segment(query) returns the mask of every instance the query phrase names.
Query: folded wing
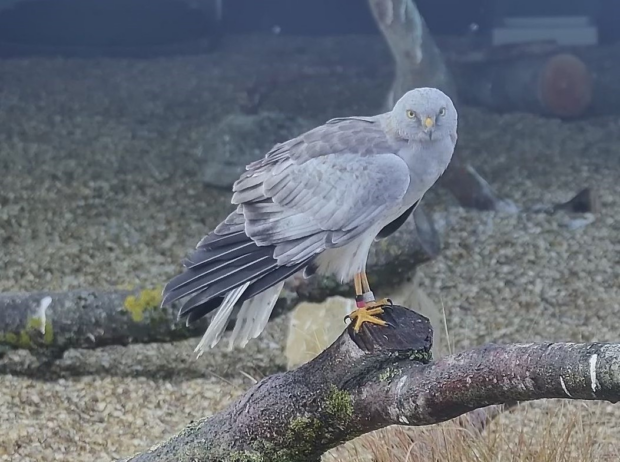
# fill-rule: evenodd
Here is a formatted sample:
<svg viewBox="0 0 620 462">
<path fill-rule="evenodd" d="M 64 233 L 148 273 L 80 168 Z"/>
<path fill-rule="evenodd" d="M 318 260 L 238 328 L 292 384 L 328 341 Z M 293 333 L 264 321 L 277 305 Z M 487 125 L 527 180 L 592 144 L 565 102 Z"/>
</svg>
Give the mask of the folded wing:
<svg viewBox="0 0 620 462">
<path fill-rule="evenodd" d="M 367 231 L 400 203 L 409 185 L 409 171 L 404 161 L 396 155 L 376 120 L 363 119 L 338 119 L 287 142 L 276 146 L 262 159 L 249 165 L 246 171 L 234 185 L 232 203 L 238 207 L 211 233 L 203 238 L 184 264 L 187 270 L 170 281 L 164 290 L 163 304 L 191 295 L 181 310 L 180 316 L 188 316 L 188 322 L 200 318 L 226 301 L 243 302 L 273 287 L 280 287 L 283 280 L 306 266 L 325 249 L 344 245 Z M 264 313 L 255 313 L 256 318 L 265 321 Z M 247 331 L 257 330 L 248 326 Z"/>
</svg>

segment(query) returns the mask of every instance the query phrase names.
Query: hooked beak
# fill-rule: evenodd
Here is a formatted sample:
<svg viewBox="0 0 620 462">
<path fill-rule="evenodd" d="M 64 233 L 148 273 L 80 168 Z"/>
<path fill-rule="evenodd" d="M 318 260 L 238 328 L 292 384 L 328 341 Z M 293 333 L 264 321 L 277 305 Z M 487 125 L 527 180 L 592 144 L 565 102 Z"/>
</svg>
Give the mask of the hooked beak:
<svg viewBox="0 0 620 462">
<path fill-rule="evenodd" d="M 424 121 L 424 131 L 428 136 L 430 141 L 431 140 L 432 140 L 435 123 L 433 119 L 430 117 L 426 117 Z"/>
</svg>

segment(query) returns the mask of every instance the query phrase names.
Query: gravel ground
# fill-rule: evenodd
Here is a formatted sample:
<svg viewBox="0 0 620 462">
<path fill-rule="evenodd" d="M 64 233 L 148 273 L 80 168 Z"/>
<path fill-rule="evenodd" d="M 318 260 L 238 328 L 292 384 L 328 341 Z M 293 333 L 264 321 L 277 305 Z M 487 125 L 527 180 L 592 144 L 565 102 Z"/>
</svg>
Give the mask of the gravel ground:
<svg viewBox="0 0 620 462">
<path fill-rule="evenodd" d="M 302 41 L 286 45 L 270 38 L 267 46 L 231 42 L 228 49 L 208 56 L 159 59 L 150 61 L 37 59 L 0 61 L 0 279 L 0 291 L 159 284 L 178 270 L 177 262 L 227 210 L 228 194 L 205 188 L 200 181 L 200 157 L 210 153 L 201 141 L 210 125 L 237 109 L 246 85 L 272 75 L 276 59 L 285 78 L 265 99 L 264 107 L 321 120 L 337 115 L 372 113 L 381 102 L 390 81 L 388 72 L 366 71 L 371 63 L 389 63 L 389 56 L 379 42 L 345 38 L 340 41 Z M 499 116 L 467 107 L 461 113 L 459 146 L 501 194 L 524 206 L 567 200 L 582 187 L 594 186 L 600 196 L 602 211 L 591 225 L 572 231 L 566 224 L 569 217 L 529 213 L 507 215 L 460 210 L 442 190 L 429 195 L 428 202 L 445 231 L 443 255 L 423 270 L 422 284 L 429 295 L 445 307 L 451 343 L 456 351 L 488 341 L 617 341 L 620 300 L 620 158 L 620 117 L 564 123 L 526 115 Z M 173 344 L 105 348 L 97 351 L 72 351 L 46 371 L 33 369 L 35 359 L 25 352 L 12 352 L 0 360 L 0 415 L 0 460 L 31 461 L 106 461 L 144 449 L 195 419 L 219 410 L 256 379 L 284 368 L 285 318 L 270 325 L 265 335 L 242 352 L 225 353 L 218 350 L 195 361 L 192 351 L 196 340 Z M 570 412 L 598 415 L 596 433 L 604 441 L 616 441 L 620 407 L 574 405 Z M 502 417 L 503 428 L 536 428 L 531 415 L 518 411 Z M 353 50 L 342 58 L 342 49 Z"/>
</svg>

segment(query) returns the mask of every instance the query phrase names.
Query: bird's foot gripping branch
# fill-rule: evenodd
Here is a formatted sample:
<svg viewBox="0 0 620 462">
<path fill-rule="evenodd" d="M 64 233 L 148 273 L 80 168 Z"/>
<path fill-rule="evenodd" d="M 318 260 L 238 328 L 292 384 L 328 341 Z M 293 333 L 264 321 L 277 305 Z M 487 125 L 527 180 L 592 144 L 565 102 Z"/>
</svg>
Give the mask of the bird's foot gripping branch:
<svg viewBox="0 0 620 462">
<path fill-rule="evenodd" d="M 194 423 L 169 440 L 128 460 L 135 462 L 159 461 L 182 462 L 318 461 L 326 451 L 358 436 L 394 424 L 417 426 L 438 423 L 489 405 L 548 398 L 603 400 L 614 402 L 620 400 L 620 344 L 585 344 L 559 343 L 499 345 L 488 345 L 433 361 L 431 355 L 432 328 L 427 318 L 401 306 L 386 306 L 381 316 L 388 326 L 365 323 L 357 334 L 351 324 L 330 347 L 310 362 L 294 370 L 266 377 L 225 410 L 213 416 Z"/>
<path fill-rule="evenodd" d="M 403 388 L 394 380 L 404 371 L 403 365 L 425 364 L 429 361 L 432 341 L 432 329 L 427 318 L 401 306 L 385 306 L 381 318 L 390 324 L 386 327 L 364 322 L 359 332 L 355 332 L 353 323 L 349 324 L 341 335 L 331 346 L 312 361 L 294 370 L 265 378 L 223 412 L 196 423 L 157 448 L 135 457 L 132 461 L 318 461 L 324 452 L 358 435 L 386 426 L 387 421 L 398 423 L 396 403 L 389 403 L 390 389 Z"/>
</svg>

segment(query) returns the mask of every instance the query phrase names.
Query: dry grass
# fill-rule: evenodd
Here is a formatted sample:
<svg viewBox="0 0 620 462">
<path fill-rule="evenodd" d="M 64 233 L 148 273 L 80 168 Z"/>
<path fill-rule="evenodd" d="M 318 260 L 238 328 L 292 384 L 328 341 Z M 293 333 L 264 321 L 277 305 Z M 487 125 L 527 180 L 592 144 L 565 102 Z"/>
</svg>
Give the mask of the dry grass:
<svg viewBox="0 0 620 462">
<path fill-rule="evenodd" d="M 565 403 L 558 406 L 556 402 L 550 402 L 535 405 L 529 404 L 520 406 L 515 412 L 526 415 L 518 421 L 532 423 L 519 426 L 514 425 L 515 420 L 509 411 L 494 421 L 487 430 L 482 433 L 467 429 L 450 422 L 434 426 L 414 428 L 395 426 L 365 435 L 330 452 L 323 458 L 323 462 L 500 462 L 599 462 L 620 460 L 617 443 L 601 437 L 600 427 L 592 423 L 601 417 L 605 407 L 597 404 Z"/>
</svg>

